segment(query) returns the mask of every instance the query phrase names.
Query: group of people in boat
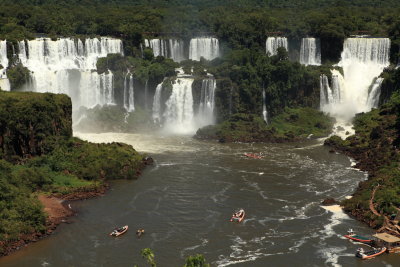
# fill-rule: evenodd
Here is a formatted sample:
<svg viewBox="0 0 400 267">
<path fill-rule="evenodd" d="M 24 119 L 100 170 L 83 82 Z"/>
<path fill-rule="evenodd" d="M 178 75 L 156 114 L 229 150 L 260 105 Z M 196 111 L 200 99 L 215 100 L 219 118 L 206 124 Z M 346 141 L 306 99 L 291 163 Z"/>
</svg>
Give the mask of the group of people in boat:
<svg viewBox="0 0 400 267">
<path fill-rule="evenodd" d="M 356 252 L 355 256 L 360 258 L 363 259 L 369 259 L 380 255 L 387 251 L 387 247 L 372 247 L 372 246 L 376 245 L 375 241 L 370 238 L 368 238 L 358 235 L 357 236 L 353 230 L 354 229 L 349 229 L 348 234 L 343 236 L 351 240 L 365 244 L 371 247 L 373 248 L 372 249 L 367 251 L 362 248 L 358 248 Z"/>
<path fill-rule="evenodd" d="M 240 222 L 244 219 L 245 213 L 244 209 L 239 209 L 239 210 L 233 213 L 230 221 L 235 221 Z"/>
<path fill-rule="evenodd" d="M 119 236 L 125 233 L 128 229 L 128 225 L 125 226 L 117 228 L 114 229 L 110 234 L 110 236 Z M 139 239 L 145 232 L 144 229 L 141 228 L 136 231 L 136 234 Z"/>
</svg>

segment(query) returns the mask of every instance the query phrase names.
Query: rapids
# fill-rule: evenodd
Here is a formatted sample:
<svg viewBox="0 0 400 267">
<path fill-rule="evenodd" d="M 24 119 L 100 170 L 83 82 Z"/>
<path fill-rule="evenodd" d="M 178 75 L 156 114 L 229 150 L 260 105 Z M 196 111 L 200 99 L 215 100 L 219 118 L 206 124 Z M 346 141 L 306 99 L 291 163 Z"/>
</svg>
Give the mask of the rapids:
<svg viewBox="0 0 400 267">
<path fill-rule="evenodd" d="M 366 179 L 366 174 L 353 169 L 347 156 L 329 153 L 328 149 L 313 141 L 306 144 L 221 144 L 213 142 L 201 142 L 186 136 L 179 136 L 107 133 L 101 134 L 75 134 L 79 137 L 95 142 L 125 142 L 134 146 L 137 150 L 151 155 L 155 161 L 154 165 L 147 168 L 138 180 L 112 182 L 110 190 L 102 197 L 89 200 L 72 202 L 71 205 L 79 214 L 71 219 L 72 223 L 61 225 L 52 236 L 0 260 L 0 265 L 6 267 L 33 266 L 131 266 L 147 266 L 140 254 L 140 250 L 147 247 L 153 249 L 158 266 L 182 266 L 187 256 L 202 253 L 212 266 L 352 266 L 362 263 L 353 254 L 360 245 L 355 245 L 342 237 L 350 227 L 360 234 L 367 235 L 374 234 L 372 230 L 351 218 L 335 207 L 324 208 L 319 205 L 327 197 L 342 199 L 352 194 L 359 181 Z M 384 255 L 361 264 L 365 266 L 397 266 L 400 259 L 391 255 Z M 108 233 L 114 226 L 129 224 L 130 230 L 121 238 L 109 238 Z M 244 222 L 239 224 L 228 222 L 234 208 L 245 208 L 246 216 Z M 243 152 L 262 153 L 266 156 L 260 160 L 243 157 Z M 147 233 L 138 240 L 134 233 L 137 228 L 144 228 Z"/>
</svg>

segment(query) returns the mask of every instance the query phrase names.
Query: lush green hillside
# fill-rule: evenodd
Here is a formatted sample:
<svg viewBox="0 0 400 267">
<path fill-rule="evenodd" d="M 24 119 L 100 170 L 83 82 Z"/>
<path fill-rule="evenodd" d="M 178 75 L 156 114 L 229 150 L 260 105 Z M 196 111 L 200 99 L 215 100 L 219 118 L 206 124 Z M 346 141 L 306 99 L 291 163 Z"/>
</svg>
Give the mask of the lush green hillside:
<svg viewBox="0 0 400 267">
<path fill-rule="evenodd" d="M 37 199 L 36 192 L 61 196 L 68 195 L 68 198 L 74 198 L 74 194 L 85 198 L 85 193 L 99 190 L 105 186 L 107 179 L 127 179 L 136 178 L 146 163 L 141 155 L 136 152 L 131 146 L 119 143 L 105 144 L 93 144 L 72 137 L 71 102 L 67 96 L 49 94 L 0 92 L 0 214 L 0 255 L 7 254 L 11 245 L 16 241 L 27 238 L 30 234 L 39 232 L 44 233 L 46 228 L 46 218 L 41 205 Z"/>
<path fill-rule="evenodd" d="M 336 1 L 332 0 L 320 1 L 264 1 L 259 0 L 247 1 L 178 1 L 127 1 L 61 1 L 41 0 L 9 1 L 0 2 L 0 39 L 17 40 L 32 37 L 37 33 L 47 34 L 51 36 L 92 35 L 109 35 L 123 38 L 126 43 L 126 52 L 131 55 L 144 36 L 154 36 L 152 33 L 185 37 L 207 33 L 218 36 L 229 48 L 250 48 L 263 50 L 266 36 L 276 34 L 270 32 L 281 32 L 286 36 L 297 38 L 309 35 L 321 38 L 323 59 L 333 61 L 339 57 L 344 38 L 359 31 L 368 31 L 370 35 L 390 36 L 393 42 L 392 53 L 399 53 L 399 32 L 400 26 L 398 1 L 393 0 L 379 1 L 366 0 L 350 1 Z"/>
</svg>

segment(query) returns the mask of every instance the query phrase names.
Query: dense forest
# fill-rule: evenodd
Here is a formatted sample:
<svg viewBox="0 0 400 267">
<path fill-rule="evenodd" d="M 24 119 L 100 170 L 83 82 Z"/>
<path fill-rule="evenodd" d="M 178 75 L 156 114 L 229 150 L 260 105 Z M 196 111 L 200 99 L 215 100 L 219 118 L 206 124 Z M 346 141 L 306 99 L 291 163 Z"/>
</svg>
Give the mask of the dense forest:
<svg viewBox="0 0 400 267">
<path fill-rule="evenodd" d="M 216 36 L 231 49 L 244 48 L 263 49 L 266 36 L 278 33 L 293 38 L 308 36 L 320 37 L 323 45 L 322 52 L 326 60 L 337 60 L 340 54 L 344 38 L 352 34 L 366 33 L 376 36 L 389 36 L 392 40 L 392 56 L 399 51 L 400 30 L 399 7 L 397 1 L 389 0 L 376 2 L 367 0 L 351 1 L 288 1 L 229 1 L 225 0 L 217 1 L 127 1 L 96 1 L 92 0 L 80 1 L 13 1 L 3 0 L 0 4 L 0 39 L 17 40 L 34 37 L 38 33 L 53 36 L 94 35 L 105 35 L 121 37 L 125 40 L 127 53 L 134 53 L 133 47 L 138 47 L 144 36 L 164 35 L 177 35 L 185 37 L 208 33 Z"/>
</svg>

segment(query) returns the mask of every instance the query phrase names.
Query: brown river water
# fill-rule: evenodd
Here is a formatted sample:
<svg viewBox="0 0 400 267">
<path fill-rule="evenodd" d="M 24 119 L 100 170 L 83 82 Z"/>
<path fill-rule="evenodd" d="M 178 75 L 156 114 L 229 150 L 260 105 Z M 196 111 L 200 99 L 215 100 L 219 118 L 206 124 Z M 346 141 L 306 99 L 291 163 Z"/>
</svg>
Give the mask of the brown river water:
<svg viewBox="0 0 400 267">
<path fill-rule="evenodd" d="M 223 144 L 199 141 L 186 137 L 107 133 L 103 134 L 76 134 L 81 138 L 96 142 L 109 142 L 116 141 L 131 144 L 139 151 L 151 155 L 155 161 L 154 165 L 147 168 L 138 180 L 116 181 L 111 183 L 111 188 L 105 196 L 89 200 L 72 202 L 71 206 L 79 213 L 71 219 L 72 223 L 59 226 L 53 235 L 0 260 L 0 267 L 58 266 L 132 266 L 137 263 L 140 267 L 149 266 L 140 255 L 141 249 L 148 247 L 154 251 L 157 267 L 183 266 L 187 256 L 201 253 L 212 266 L 400 266 L 400 256 L 385 254 L 375 259 L 363 261 L 354 256 L 357 248 L 361 246 L 343 238 L 349 228 L 353 228 L 358 234 L 371 235 L 373 230 L 347 216 L 337 207 L 320 207 L 321 201 L 328 197 L 342 199 L 352 194 L 358 183 L 366 178 L 366 174 L 351 168 L 351 160 L 343 155 L 331 153 L 317 141 L 299 144 Z M 229 219 L 235 208 L 245 208 L 247 218 L 241 223 L 231 223 Z M 124 236 L 113 238 L 107 235 L 114 227 L 128 224 L 130 229 Z M 262 153 L 266 156 L 260 160 L 243 157 L 244 152 Z M 144 228 L 146 232 L 139 240 L 134 233 L 137 228 Z"/>
</svg>

